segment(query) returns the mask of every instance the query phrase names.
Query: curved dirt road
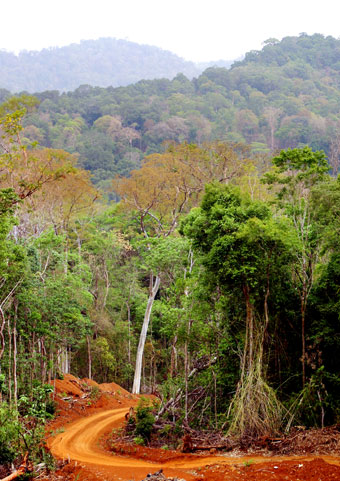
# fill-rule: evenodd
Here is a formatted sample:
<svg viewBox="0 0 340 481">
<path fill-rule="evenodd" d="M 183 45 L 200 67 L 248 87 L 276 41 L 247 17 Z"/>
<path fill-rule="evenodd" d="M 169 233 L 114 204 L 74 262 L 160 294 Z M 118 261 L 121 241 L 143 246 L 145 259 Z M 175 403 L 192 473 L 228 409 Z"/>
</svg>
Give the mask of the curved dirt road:
<svg viewBox="0 0 340 481">
<path fill-rule="evenodd" d="M 180 474 L 185 475 L 187 479 L 192 478 L 188 472 L 192 469 L 214 464 L 225 464 L 232 465 L 244 463 L 251 458 L 252 463 L 277 462 L 292 460 L 299 462 L 310 460 L 315 457 L 290 456 L 280 457 L 259 457 L 250 456 L 241 458 L 214 456 L 192 458 L 173 460 L 162 464 L 124 457 L 104 451 L 99 445 L 99 438 L 121 424 L 128 409 L 126 407 L 102 412 L 76 421 L 67 426 L 64 432 L 48 440 L 48 445 L 53 455 L 58 458 L 73 460 L 88 465 L 93 465 L 99 468 L 110 468 L 110 472 L 121 479 L 140 479 L 148 473 L 156 471 L 162 467 L 166 475 L 171 476 Z M 340 459 L 332 456 L 319 456 L 330 464 L 340 465 Z"/>
<path fill-rule="evenodd" d="M 53 438 L 49 438 L 47 444 L 55 458 L 66 459 L 80 462 L 86 465 L 92 465 L 101 468 L 111 468 L 110 472 L 117 475 L 117 479 L 141 479 L 151 472 L 155 472 L 162 467 L 166 475 L 171 476 L 186 473 L 188 468 L 193 467 L 198 463 L 191 464 L 189 463 L 174 462 L 162 464 L 124 457 L 109 453 L 103 450 L 99 445 L 99 440 L 105 433 L 109 433 L 113 428 L 121 425 L 128 410 L 127 408 L 121 408 L 106 411 L 84 418 L 78 420 L 67 426 L 65 432 L 59 434 Z M 186 476 L 188 480 L 194 476 Z"/>
</svg>

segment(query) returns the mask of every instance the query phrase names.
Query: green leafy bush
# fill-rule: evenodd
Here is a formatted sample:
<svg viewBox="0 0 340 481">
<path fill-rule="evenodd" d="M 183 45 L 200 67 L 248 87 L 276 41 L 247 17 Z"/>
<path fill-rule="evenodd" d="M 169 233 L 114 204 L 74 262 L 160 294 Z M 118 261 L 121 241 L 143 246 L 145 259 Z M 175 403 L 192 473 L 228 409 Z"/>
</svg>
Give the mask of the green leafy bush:
<svg viewBox="0 0 340 481">
<path fill-rule="evenodd" d="M 144 440 L 149 440 L 151 435 L 152 429 L 155 419 L 152 413 L 153 405 L 146 399 L 142 397 L 136 409 L 136 434 L 140 435 Z"/>
<path fill-rule="evenodd" d="M 19 398 L 18 405 L 20 414 L 26 417 L 33 417 L 40 420 L 44 421 L 47 419 L 52 417 L 51 409 L 52 409 L 49 396 L 53 391 L 53 387 L 48 384 L 42 384 L 38 382 L 34 382 L 35 386 L 33 388 L 31 397 L 25 396 L 24 395 Z"/>
<path fill-rule="evenodd" d="M 99 387 L 95 386 L 92 386 L 90 392 L 90 396 L 91 400 L 95 402 L 99 399 L 101 395 L 101 391 L 100 391 Z"/>
<path fill-rule="evenodd" d="M 16 414 L 13 410 L 9 408 L 7 404 L 3 402 L 0 405 L 0 464 L 7 464 L 13 462 L 19 453 L 20 445 L 19 435 L 20 429 Z"/>
<path fill-rule="evenodd" d="M 144 437 L 138 436 L 133 439 L 133 440 L 135 444 L 140 445 L 144 445 L 145 443 L 144 439 L 142 438 Z"/>
</svg>

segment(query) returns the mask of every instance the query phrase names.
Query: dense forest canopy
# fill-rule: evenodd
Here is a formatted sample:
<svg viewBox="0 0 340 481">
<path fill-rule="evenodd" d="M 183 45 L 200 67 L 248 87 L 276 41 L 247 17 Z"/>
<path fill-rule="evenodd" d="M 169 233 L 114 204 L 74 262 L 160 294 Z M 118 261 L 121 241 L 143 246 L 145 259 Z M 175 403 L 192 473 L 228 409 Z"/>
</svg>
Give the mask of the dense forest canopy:
<svg viewBox="0 0 340 481">
<path fill-rule="evenodd" d="M 324 150 L 328 156 L 334 171 L 338 170 L 340 146 L 339 128 L 340 118 L 340 73 L 338 66 L 340 59 L 340 40 L 316 34 L 311 36 L 302 34 L 298 37 L 286 37 L 280 43 L 274 39 L 268 40 L 262 50 L 248 53 L 243 61 L 235 63 L 229 70 L 219 67 L 207 68 L 203 74 L 191 80 L 181 73 L 172 79 L 142 80 L 126 87 L 104 88 L 82 85 L 72 92 L 61 93 L 56 90 L 49 90 L 35 94 L 40 102 L 39 108 L 26 117 L 24 134 L 28 140 L 37 140 L 41 146 L 63 149 L 78 156 L 79 165 L 92 173 L 93 182 L 102 187 L 117 174 L 126 175 L 133 169 L 140 167 L 142 158 L 151 153 L 162 151 L 164 141 L 196 143 L 200 146 L 203 142 L 216 140 L 248 143 L 254 155 L 274 152 L 281 149 L 298 147 L 308 144 L 315 150 Z M 9 92 L 2 88 L 0 95 L 2 101 L 9 96 Z"/>
</svg>

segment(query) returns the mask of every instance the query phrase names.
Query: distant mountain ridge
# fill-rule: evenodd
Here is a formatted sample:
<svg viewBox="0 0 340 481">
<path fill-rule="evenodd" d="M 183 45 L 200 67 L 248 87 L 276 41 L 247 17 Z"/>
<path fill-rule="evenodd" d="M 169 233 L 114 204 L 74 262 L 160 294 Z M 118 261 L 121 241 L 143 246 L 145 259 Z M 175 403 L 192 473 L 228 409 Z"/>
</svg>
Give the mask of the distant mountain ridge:
<svg viewBox="0 0 340 481">
<path fill-rule="evenodd" d="M 183 59 L 172 53 L 153 46 L 138 44 L 130 41 L 111 38 L 101 38 L 97 40 L 84 40 L 77 44 L 72 44 L 68 46 L 50 48 L 39 51 L 21 51 L 17 57 L 13 52 L 0 51 L 0 88 L 7 89 L 12 92 L 26 91 L 31 92 L 39 92 L 48 90 L 71 91 L 84 84 L 103 87 L 116 87 L 129 85 L 143 79 L 174 78 L 178 73 L 182 73 L 190 79 L 199 75 L 207 65 L 220 63 L 222 61 L 206 63 L 201 67 L 192 62 Z M 224 66 L 232 64 L 226 61 Z"/>
<path fill-rule="evenodd" d="M 116 174 L 127 176 L 130 171 L 139 167 L 143 158 L 148 154 L 163 151 L 165 141 L 184 142 L 200 144 L 216 140 L 248 144 L 252 155 L 270 155 L 282 149 L 299 147 L 308 145 L 314 150 L 324 150 L 330 160 L 334 173 L 340 172 L 340 40 L 318 34 L 310 36 L 302 34 L 298 37 L 286 37 L 279 41 L 269 38 L 261 50 L 248 52 L 242 61 L 236 62 L 228 69 L 221 67 L 209 67 L 200 75 L 190 80 L 183 74 L 178 74 L 171 80 L 167 79 L 141 80 L 125 87 L 113 88 L 95 87 L 83 84 L 72 92 L 45 91 L 35 93 L 40 102 L 38 109 L 25 117 L 24 134 L 28 141 L 38 141 L 41 146 L 64 149 L 78 156 L 80 166 L 92 172 L 92 180 L 96 185 L 107 186 Z M 9 97 L 11 92 L 0 88 L 0 102 Z"/>
</svg>

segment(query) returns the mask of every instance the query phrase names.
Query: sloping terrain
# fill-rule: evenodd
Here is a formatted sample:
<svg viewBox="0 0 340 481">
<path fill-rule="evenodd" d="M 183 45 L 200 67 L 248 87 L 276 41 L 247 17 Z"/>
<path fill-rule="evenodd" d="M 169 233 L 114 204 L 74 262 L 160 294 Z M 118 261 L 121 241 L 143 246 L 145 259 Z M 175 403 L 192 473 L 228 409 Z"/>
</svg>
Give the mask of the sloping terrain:
<svg viewBox="0 0 340 481">
<path fill-rule="evenodd" d="M 158 449 L 139 448 L 136 459 L 131 451 L 129 456 L 115 455 L 105 450 L 99 440 L 106 437 L 112 429 L 121 426 L 130 407 L 136 405 L 139 397 L 131 394 L 113 383 L 100 385 L 92 381 L 86 380 L 80 381 L 67 374 L 64 380 L 55 381 L 56 398 L 61 412 L 49 427 L 47 444 L 54 456 L 61 460 L 61 468 L 56 474 L 56 479 L 83 480 L 138 480 L 146 477 L 148 473 L 154 473 L 162 469 L 166 477 L 175 477 L 187 480 L 217 481 L 222 479 L 237 481 L 246 479 L 255 481 L 292 479 L 304 481 L 340 479 L 340 458 L 333 456 L 275 456 L 267 457 L 256 455 L 242 456 L 228 453 L 228 456 L 208 456 L 185 454 L 174 452 L 165 452 L 161 463 Z M 164 479 L 160 473 L 159 480 Z"/>
<path fill-rule="evenodd" d="M 67 46 L 50 48 L 39 51 L 21 51 L 18 56 L 10 52 L 0 51 L 0 87 L 15 92 L 23 91 L 36 92 L 47 90 L 58 90 L 62 91 L 73 90 L 83 84 L 105 87 L 110 86 L 116 87 L 128 85 L 143 79 L 166 78 L 170 79 L 182 72 L 190 78 L 198 75 L 202 71 L 192 62 L 186 61 L 174 54 L 154 46 L 144 45 L 129 41 L 112 38 L 101 38 L 97 40 L 84 40 L 77 44 L 72 44 Z"/>
</svg>

